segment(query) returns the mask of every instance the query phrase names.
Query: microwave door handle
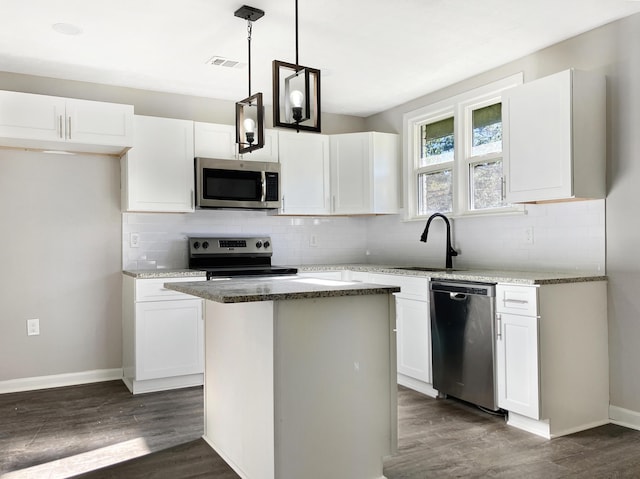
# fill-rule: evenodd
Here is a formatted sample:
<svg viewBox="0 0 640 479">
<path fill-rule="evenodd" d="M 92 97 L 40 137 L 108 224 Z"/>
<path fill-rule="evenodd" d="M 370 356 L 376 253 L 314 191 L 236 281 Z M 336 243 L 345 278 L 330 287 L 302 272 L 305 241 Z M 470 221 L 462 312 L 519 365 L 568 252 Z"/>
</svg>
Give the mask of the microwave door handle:
<svg viewBox="0 0 640 479">
<path fill-rule="evenodd" d="M 266 200 L 266 174 L 263 170 L 261 173 L 261 187 L 262 191 L 261 198 L 261 202 L 267 201 Z"/>
</svg>

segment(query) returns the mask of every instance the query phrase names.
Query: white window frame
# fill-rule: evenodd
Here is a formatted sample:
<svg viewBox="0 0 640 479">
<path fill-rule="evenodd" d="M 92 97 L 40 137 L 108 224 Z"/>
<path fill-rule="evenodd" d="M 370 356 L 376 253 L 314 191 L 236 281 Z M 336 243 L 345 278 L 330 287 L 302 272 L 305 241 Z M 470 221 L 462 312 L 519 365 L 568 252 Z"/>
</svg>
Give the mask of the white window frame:
<svg viewBox="0 0 640 479">
<path fill-rule="evenodd" d="M 503 152 L 471 157 L 471 112 L 476 109 L 500 102 L 502 91 L 523 83 L 523 74 L 519 73 L 500 80 L 407 113 L 403 117 L 404 154 L 403 165 L 405 180 L 404 196 L 405 220 L 423 220 L 430 215 L 418 215 L 417 180 L 419 173 L 444 169 L 448 163 L 441 163 L 419 168 L 420 126 L 425 123 L 430 123 L 453 116 L 454 120 L 454 159 L 452 167 L 453 210 L 446 215 L 454 217 L 522 213 L 525 208 L 521 205 L 513 205 L 505 207 L 477 210 L 470 209 L 471 190 L 470 175 L 470 164 L 503 158 Z"/>
</svg>

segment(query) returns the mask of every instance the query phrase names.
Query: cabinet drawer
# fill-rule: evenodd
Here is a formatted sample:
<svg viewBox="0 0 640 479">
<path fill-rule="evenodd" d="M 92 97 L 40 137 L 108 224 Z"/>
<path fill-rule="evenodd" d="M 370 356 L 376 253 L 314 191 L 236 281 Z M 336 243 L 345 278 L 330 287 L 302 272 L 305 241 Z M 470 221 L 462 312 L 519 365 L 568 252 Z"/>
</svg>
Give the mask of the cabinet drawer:
<svg viewBox="0 0 640 479">
<path fill-rule="evenodd" d="M 190 277 L 172 278 L 167 278 L 141 279 L 136 280 L 135 302 L 150 301 L 177 300 L 186 299 L 194 299 L 193 296 L 164 288 L 164 284 L 170 282 L 180 282 L 205 281 L 205 277 Z"/>
<path fill-rule="evenodd" d="M 498 284 L 496 288 L 496 311 L 499 313 L 510 313 L 520 315 L 533 316 L 537 316 L 538 312 L 537 299 L 537 287 L 532 286 L 502 285 Z"/>
</svg>

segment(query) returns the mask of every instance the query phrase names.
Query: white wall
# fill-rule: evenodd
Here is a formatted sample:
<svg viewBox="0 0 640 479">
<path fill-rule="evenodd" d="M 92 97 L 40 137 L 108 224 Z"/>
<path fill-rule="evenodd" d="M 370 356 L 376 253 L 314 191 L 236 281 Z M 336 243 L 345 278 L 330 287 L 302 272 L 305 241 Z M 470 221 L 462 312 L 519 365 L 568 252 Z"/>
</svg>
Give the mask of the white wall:
<svg viewBox="0 0 640 479">
<path fill-rule="evenodd" d="M 609 278 L 609 332 L 611 405 L 640 413 L 640 277 L 640 223 L 637 219 L 638 195 L 640 180 L 640 15 L 634 15 L 563 42 L 521 59 L 367 119 L 367 128 L 401 133 L 404 113 L 518 72 L 524 71 L 525 82 L 572 67 L 579 69 L 601 72 L 607 76 L 607 134 L 608 196 L 606 201 L 528 207 L 529 215 L 525 217 L 482 218 L 457 220 L 454 227 L 456 240 L 462 252 L 458 264 L 481 265 L 494 262 L 504 267 L 524 267 L 538 269 L 578 269 L 588 271 L 601 271 L 606 257 L 606 272 Z M 397 219 L 377 218 L 370 221 L 368 236 L 374 257 L 383 257 L 383 252 L 401 242 L 405 242 L 403 249 L 413 255 L 420 251 L 425 262 L 441 258 L 443 238 L 435 238 L 432 246 L 422 245 L 422 249 L 413 242 L 424 225 L 404 224 Z M 523 227 L 529 224 L 534 224 L 534 246 L 521 246 L 504 240 L 511 235 L 517 240 Z M 607 233 L 603 236 L 605 221 Z"/>
<path fill-rule="evenodd" d="M 70 373 L 121 367 L 121 275 L 120 271 L 121 239 L 119 160 L 114 158 L 95 155 L 59 155 L 0 149 L 0 216 L 2 227 L 0 240 L 0 380 Z M 40 318 L 40 336 L 27 336 L 26 320 L 30 318 Z"/>
</svg>

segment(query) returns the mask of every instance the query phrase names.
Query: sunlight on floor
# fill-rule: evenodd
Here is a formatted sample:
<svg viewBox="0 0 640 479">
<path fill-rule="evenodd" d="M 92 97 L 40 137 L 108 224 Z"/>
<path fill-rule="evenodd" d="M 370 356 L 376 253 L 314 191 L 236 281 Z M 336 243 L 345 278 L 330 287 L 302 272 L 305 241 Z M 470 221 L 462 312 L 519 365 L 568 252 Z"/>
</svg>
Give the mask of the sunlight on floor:
<svg viewBox="0 0 640 479">
<path fill-rule="evenodd" d="M 57 460 L 8 473 L 0 474 L 0 479 L 30 479 L 44 477 L 51 479 L 65 479 L 76 475 L 95 470 L 142 456 L 151 452 L 144 438 L 137 438 L 131 440 Z"/>
</svg>

